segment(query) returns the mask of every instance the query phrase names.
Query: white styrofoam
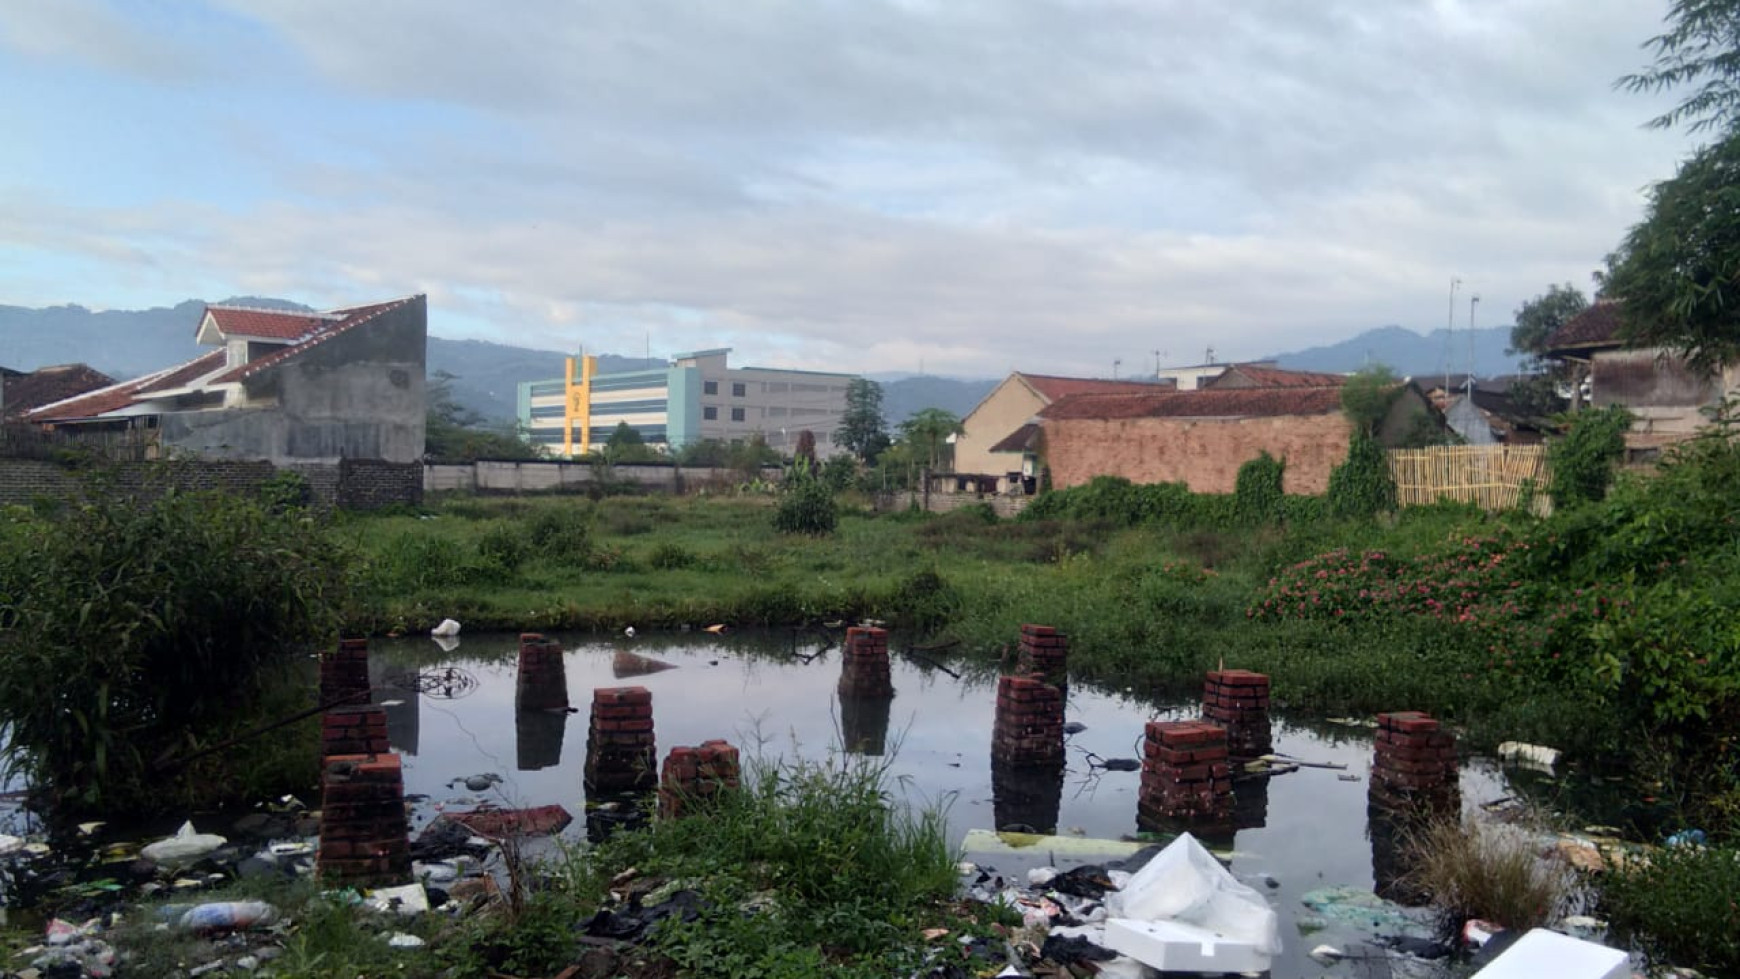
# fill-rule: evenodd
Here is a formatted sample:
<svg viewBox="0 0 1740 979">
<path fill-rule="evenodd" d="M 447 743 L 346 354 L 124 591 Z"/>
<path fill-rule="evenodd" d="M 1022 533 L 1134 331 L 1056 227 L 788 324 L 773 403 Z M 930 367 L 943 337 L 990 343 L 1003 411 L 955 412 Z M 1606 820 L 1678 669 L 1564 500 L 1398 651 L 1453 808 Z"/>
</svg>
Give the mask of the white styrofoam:
<svg viewBox="0 0 1740 979">
<path fill-rule="evenodd" d="M 1628 957 L 1625 952 L 1544 929 L 1534 929 L 1518 940 L 1475 975 L 1472 979 L 1538 979 L 1549 976 L 1559 979 L 1629 979 L 1631 973 Z"/>
<path fill-rule="evenodd" d="M 1175 921 L 1143 921 L 1113 917 L 1105 922 L 1105 947 L 1161 971 L 1205 972 L 1263 972 L 1270 967 L 1271 956 L 1260 951 L 1255 943 L 1225 938 L 1209 930 Z"/>
</svg>

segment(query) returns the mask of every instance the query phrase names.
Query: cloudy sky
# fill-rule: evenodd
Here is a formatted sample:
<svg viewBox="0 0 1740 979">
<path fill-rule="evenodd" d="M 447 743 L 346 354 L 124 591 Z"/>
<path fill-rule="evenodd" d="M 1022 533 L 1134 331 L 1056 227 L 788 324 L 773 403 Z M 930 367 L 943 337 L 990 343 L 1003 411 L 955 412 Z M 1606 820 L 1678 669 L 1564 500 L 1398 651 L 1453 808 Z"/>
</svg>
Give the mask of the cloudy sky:
<svg viewBox="0 0 1740 979">
<path fill-rule="evenodd" d="M 470 0 L 8 0 L 0 37 L 0 304 L 132 307 L 259 293 L 327 306 L 427 291 L 434 334 L 622 354 L 732 345 L 740 362 L 859 371 L 915 370 L 991 377 L 1012 368 L 1103 375 L 1154 363 L 1253 356 L 1338 340 L 1386 323 L 1427 330 L 1445 325 L 1449 279 L 1481 297 L 1479 325 L 1495 325 L 1552 281 L 1583 285 L 1641 211 L 1642 191 L 1690 148 L 1687 137 L 1640 128 L 1663 101 L 1613 91 L 1612 80 L 1644 63 L 1640 43 L 1659 29 L 1668 0 L 564 0 L 486 5 Z"/>
</svg>

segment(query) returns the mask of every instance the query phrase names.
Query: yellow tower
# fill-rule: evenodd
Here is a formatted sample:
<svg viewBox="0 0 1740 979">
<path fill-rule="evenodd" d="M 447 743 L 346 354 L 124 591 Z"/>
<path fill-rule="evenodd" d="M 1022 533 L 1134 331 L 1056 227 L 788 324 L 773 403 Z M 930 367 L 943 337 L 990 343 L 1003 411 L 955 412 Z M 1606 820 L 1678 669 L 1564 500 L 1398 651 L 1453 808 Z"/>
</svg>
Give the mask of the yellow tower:
<svg viewBox="0 0 1740 979">
<path fill-rule="evenodd" d="M 563 454 L 571 458 L 574 454 L 573 435 L 576 423 L 580 426 L 580 455 L 590 453 L 590 407 L 591 381 L 596 371 L 596 357 L 588 354 L 578 358 L 570 357 L 566 359 L 563 440 Z M 580 378 L 576 384 L 577 368 Z"/>
</svg>

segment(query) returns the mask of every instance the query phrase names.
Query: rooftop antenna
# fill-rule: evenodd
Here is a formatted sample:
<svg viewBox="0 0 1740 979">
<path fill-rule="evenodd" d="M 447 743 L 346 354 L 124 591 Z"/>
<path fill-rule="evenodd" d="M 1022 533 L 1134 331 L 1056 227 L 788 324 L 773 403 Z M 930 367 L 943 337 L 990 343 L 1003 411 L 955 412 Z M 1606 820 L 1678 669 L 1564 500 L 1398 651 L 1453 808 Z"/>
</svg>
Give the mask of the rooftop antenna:
<svg viewBox="0 0 1740 979">
<path fill-rule="evenodd" d="M 1113 365 L 1112 376 L 1113 380 L 1117 380 L 1120 366 L 1121 366 L 1121 358 L 1114 358 Z"/>
<path fill-rule="evenodd" d="M 1450 389 L 1450 375 L 1452 367 L 1452 345 L 1454 306 L 1456 292 L 1461 284 L 1460 278 L 1452 277 L 1450 284 L 1447 324 L 1446 351 L 1444 382 L 1444 389 L 1447 397 Z"/>
<path fill-rule="evenodd" d="M 1470 368 L 1468 374 L 1468 391 L 1471 397 L 1476 369 L 1476 344 L 1475 321 L 1476 308 L 1481 298 L 1479 294 L 1473 294 L 1470 301 L 1469 338 Z"/>
<path fill-rule="evenodd" d="M 1215 356 L 1215 352 L 1214 347 L 1210 346 L 1206 348 L 1205 355 L 1205 365 L 1213 365 L 1216 363 Z"/>
<path fill-rule="evenodd" d="M 1154 349 L 1152 352 L 1155 363 L 1154 376 L 1157 381 L 1160 375 L 1162 350 Z"/>
</svg>

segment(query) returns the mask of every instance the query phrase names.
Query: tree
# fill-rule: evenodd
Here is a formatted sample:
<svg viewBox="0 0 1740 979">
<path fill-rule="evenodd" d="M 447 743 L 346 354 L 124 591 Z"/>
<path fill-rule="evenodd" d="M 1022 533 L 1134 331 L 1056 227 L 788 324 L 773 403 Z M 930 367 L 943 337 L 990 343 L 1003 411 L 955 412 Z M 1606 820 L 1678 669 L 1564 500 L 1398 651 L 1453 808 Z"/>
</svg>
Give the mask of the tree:
<svg viewBox="0 0 1740 979">
<path fill-rule="evenodd" d="M 426 385 L 426 420 L 425 453 L 428 458 L 457 462 L 468 462 L 480 459 L 533 459 L 539 456 L 537 448 L 517 433 L 490 427 L 482 415 L 460 404 L 452 393 L 452 383 L 459 378 L 448 371 L 436 371 Z"/>
<path fill-rule="evenodd" d="M 1547 358 L 1547 341 L 1564 324 L 1588 308 L 1589 302 L 1586 296 L 1571 284 L 1549 286 L 1548 291 L 1524 303 L 1516 310 L 1507 353 L 1523 356 L 1523 369 L 1530 377 L 1514 385 L 1510 392 L 1511 399 L 1522 411 L 1537 416 L 1555 413 L 1564 406 L 1556 392 L 1557 384 L 1566 380 L 1564 363 Z"/>
<path fill-rule="evenodd" d="M 1713 369 L 1740 356 L 1740 129 L 1715 144 L 1701 149 L 1682 164 L 1674 177 L 1653 186 L 1644 220 L 1631 228 L 1618 250 L 1607 258 L 1607 293 L 1621 301 L 1621 323 L 1626 339 L 1638 346 L 1664 346 L 1684 355 L 1694 369 Z"/>
<path fill-rule="evenodd" d="M 1358 432 L 1368 435 L 1374 434 L 1386 416 L 1400 391 L 1399 381 L 1392 369 L 1382 364 L 1374 364 L 1363 368 L 1347 379 L 1341 390 L 1341 402 L 1343 411 Z"/>
<path fill-rule="evenodd" d="M 872 462 L 889 443 L 882 411 L 882 388 L 877 382 L 855 377 L 849 384 L 846 394 L 846 408 L 839 426 L 831 437 L 835 445 L 846 449 L 866 462 Z"/>
<path fill-rule="evenodd" d="M 814 470 L 817 463 L 816 443 L 813 431 L 806 429 L 799 432 L 793 454 L 794 460 L 801 459 L 807 460 L 809 467 Z"/>
<path fill-rule="evenodd" d="M 937 471 L 944 461 L 952 456 L 952 446 L 947 439 L 962 432 L 961 420 L 952 413 L 940 408 L 926 408 L 901 423 L 899 427 L 903 441 L 911 447 L 916 457 L 927 460 L 931 471 Z"/>
<path fill-rule="evenodd" d="M 606 442 L 603 451 L 606 458 L 611 464 L 651 460 L 657 457 L 657 452 L 646 445 L 645 441 L 639 432 L 624 421 L 620 421 Z"/>
<path fill-rule="evenodd" d="M 1667 128 L 1688 123 L 1692 131 L 1732 129 L 1740 116 L 1740 0 L 1675 0 L 1666 18 L 1670 29 L 1646 41 L 1644 47 L 1656 54 L 1653 63 L 1642 72 L 1622 77 L 1617 84 L 1630 91 L 1650 93 L 1691 86 L 1691 93 L 1674 108 L 1648 122 L 1653 128 Z"/>
</svg>

